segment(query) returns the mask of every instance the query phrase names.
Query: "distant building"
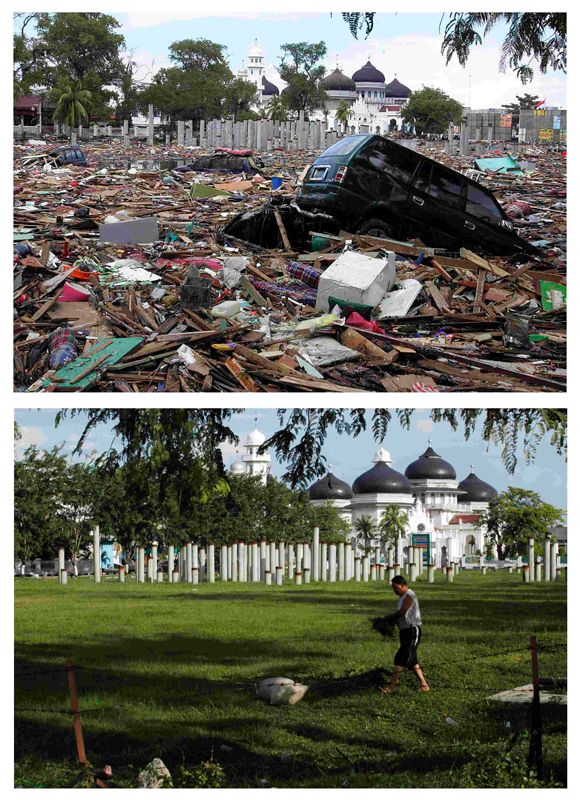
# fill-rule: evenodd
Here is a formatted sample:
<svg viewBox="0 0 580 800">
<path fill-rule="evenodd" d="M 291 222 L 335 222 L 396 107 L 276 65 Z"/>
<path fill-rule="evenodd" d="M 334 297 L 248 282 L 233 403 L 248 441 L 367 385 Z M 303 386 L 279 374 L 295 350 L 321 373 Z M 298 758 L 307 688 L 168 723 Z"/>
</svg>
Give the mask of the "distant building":
<svg viewBox="0 0 580 800">
<path fill-rule="evenodd" d="M 280 91 L 278 87 L 267 79 L 265 75 L 265 68 L 266 70 L 264 51 L 258 44 L 256 39 L 248 54 L 247 60 L 242 63 L 242 68 L 238 70 L 237 77 L 254 84 L 258 93 L 258 100 L 254 107 L 257 111 L 268 104 L 273 97 L 279 95 Z"/>
<path fill-rule="evenodd" d="M 259 448 L 263 445 L 266 440 L 264 434 L 257 430 L 257 423 L 254 431 L 248 433 L 245 439 L 244 444 L 245 453 L 240 460 L 238 455 L 230 468 L 230 475 L 235 475 L 259 476 L 263 484 L 266 484 L 271 468 L 271 457 L 267 452 L 263 454 L 259 454 Z"/>
</svg>

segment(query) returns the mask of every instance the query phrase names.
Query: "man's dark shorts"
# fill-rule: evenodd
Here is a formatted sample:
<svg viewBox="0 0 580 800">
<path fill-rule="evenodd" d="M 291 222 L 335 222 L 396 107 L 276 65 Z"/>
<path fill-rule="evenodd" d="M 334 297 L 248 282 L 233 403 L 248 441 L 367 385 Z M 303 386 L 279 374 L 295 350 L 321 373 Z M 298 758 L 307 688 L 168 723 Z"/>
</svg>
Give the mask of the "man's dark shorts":
<svg viewBox="0 0 580 800">
<path fill-rule="evenodd" d="M 401 667 L 412 669 L 418 664 L 417 653 L 417 649 L 421 639 L 421 626 L 415 626 L 407 629 L 402 629 L 399 631 L 400 639 L 400 645 L 399 649 L 395 655 L 394 664 Z"/>
</svg>

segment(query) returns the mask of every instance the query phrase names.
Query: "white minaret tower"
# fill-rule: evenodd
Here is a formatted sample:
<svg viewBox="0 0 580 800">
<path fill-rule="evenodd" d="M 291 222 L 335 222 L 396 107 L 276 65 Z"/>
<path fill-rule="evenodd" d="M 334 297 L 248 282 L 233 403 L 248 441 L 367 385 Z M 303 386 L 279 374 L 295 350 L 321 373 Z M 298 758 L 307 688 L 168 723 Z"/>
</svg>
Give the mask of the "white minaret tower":
<svg viewBox="0 0 580 800">
<path fill-rule="evenodd" d="M 270 454 L 266 453 L 259 455 L 258 451 L 261 445 L 265 442 L 266 438 L 257 428 L 257 417 L 255 421 L 256 426 L 253 432 L 249 433 L 246 438 L 244 445 L 247 453 L 242 458 L 245 465 L 245 474 L 252 476 L 260 476 L 263 484 L 265 484 L 270 470 L 271 460 Z"/>
<path fill-rule="evenodd" d="M 255 83 L 260 96 L 263 88 L 262 83 L 262 79 L 265 75 L 264 51 L 262 49 L 258 44 L 257 39 L 255 39 L 254 46 L 250 49 L 245 67 L 247 75 L 246 80 Z"/>
</svg>

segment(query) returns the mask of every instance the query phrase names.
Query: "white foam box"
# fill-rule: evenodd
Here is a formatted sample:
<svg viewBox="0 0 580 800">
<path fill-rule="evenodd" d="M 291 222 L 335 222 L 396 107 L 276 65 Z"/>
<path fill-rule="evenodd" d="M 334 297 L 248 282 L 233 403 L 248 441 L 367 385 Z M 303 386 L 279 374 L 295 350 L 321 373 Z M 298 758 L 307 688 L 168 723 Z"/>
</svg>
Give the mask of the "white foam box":
<svg viewBox="0 0 580 800">
<path fill-rule="evenodd" d="M 346 301 L 373 306 L 377 305 L 394 284 L 395 280 L 395 252 L 388 251 L 385 258 L 374 258 L 352 251 L 347 251 L 338 257 L 331 266 L 326 269 L 320 278 L 317 291 L 316 307 L 325 311 L 329 310 L 328 298 L 332 296 Z"/>
</svg>

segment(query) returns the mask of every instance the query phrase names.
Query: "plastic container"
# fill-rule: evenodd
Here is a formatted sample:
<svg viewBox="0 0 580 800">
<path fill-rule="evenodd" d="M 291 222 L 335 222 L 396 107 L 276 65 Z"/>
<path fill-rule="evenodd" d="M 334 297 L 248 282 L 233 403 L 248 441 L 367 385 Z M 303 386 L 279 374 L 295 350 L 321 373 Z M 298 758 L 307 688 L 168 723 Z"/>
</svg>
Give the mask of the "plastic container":
<svg viewBox="0 0 580 800">
<path fill-rule="evenodd" d="M 281 176 L 272 176 L 271 181 L 271 186 L 272 190 L 275 190 L 281 188 L 283 183 L 283 180 Z"/>
</svg>

